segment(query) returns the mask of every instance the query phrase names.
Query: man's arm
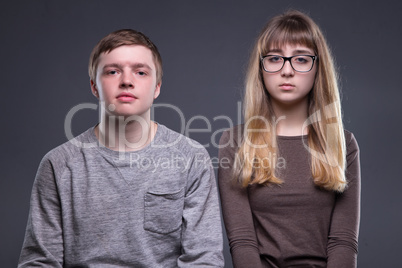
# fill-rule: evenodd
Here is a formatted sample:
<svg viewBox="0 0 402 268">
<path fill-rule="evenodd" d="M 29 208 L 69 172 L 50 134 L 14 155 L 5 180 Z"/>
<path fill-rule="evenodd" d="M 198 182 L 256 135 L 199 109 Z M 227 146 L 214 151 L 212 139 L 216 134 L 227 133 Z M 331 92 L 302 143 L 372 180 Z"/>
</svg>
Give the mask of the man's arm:
<svg viewBox="0 0 402 268">
<path fill-rule="evenodd" d="M 30 267 L 34 266 L 49 267 L 63 267 L 63 243 L 62 234 L 61 211 L 60 202 L 56 184 L 54 170 L 52 164 L 47 154 L 42 160 L 39 167 L 32 190 L 29 214 L 25 237 L 19 261 L 18 267 Z"/>
<path fill-rule="evenodd" d="M 211 165 L 209 156 L 205 149 L 200 153 L 196 154 L 189 171 L 184 202 L 182 234 L 182 254 L 178 260 L 178 267 L 224 267 L 224 262 L 222 250 L 223 244 L 221 222 L 218 195 L 213 167 Z"/>
</svg>

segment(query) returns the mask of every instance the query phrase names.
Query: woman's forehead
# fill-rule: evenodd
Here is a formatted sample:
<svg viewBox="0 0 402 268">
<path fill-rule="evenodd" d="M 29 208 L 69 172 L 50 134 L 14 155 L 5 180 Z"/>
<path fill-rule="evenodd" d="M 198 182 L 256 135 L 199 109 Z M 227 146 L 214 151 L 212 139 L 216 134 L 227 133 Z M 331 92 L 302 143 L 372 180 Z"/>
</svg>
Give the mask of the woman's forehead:
<svg viewBox="0 0 402 268">
<path fill-rule="evenodd" d="M 314 52 L 314 48 L 310 46 L 307 44 L 299 42 L 273 42 L 275 43 L 267 44 L 267 46 L 265 48 L 264 52 L 272 51 L 279 52 L 286 50 L 298 51 L 302 52 L 303 51 L 309 51 Z"/>
</svg>

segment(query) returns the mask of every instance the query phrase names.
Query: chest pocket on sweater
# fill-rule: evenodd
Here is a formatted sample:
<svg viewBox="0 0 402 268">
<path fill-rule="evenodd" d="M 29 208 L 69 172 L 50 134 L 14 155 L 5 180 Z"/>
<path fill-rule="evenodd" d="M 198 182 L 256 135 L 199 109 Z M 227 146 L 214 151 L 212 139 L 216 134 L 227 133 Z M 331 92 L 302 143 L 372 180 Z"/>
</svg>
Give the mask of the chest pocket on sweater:
<svg viewBox="0 0 402 268">
<path fill-rule="evenodd" d="M 183 210 L 184 202 L 184 188 L 179 191 L 171 193 L 155 193 L 148 191 L 145 195 L 144 222 L 144 229 L 153 232 L 164 234 L 170 233 L 177 230 L 181 227 L 182 221 Z"/>
</svg>

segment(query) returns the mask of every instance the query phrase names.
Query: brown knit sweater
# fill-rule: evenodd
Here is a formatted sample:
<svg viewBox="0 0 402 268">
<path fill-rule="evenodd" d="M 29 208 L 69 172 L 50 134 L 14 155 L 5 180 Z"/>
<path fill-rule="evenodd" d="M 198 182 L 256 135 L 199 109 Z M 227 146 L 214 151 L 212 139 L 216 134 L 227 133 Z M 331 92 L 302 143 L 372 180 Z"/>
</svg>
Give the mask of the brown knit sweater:
<svg viewBox="0 0 402 268">
<path fill-rule="evenodd" d="M 244 188 L 234 182 L 232 164 L 242 136 L 242 125 L 223 133 L 220 142 L 221 148 L 219 152 L 220 164 L 218 175 L 224 221 L 231 251 L 234 267 L 245 267 L 249 268 L 266 267 L 317 267 L 340 268 L 356 267 L 357 260 L 358 235 L 360 215 L 360 174 L 359 149 L 356 141 L 352 133 L 345 131 L 347 150 L 347 168 L 346 175 L 348 183 L 347 189 L 341 194 L 320 189 L 313 184 L 310 166 L 310 155 L 302 143 L 307 144 L 307 136 L 278 137 L 278 160 L 276 165 L 280 178 L 285 182 L 280 186 L 251 186 Z"/>
</svg>

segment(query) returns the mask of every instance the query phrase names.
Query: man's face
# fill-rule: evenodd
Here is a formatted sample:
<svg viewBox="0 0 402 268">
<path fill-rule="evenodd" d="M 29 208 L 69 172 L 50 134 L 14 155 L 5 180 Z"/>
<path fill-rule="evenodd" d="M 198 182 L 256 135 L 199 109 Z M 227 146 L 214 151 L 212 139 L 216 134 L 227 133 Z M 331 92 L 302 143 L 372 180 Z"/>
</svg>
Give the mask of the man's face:
<svg viewBox="0 0 402 268">
<path fill-rule="evenodd" d="M 137 45 L 126 45 L 116 48 L 108 53 L 101 53 L 97 69 L 96 81 L 91 81 L 91 88 L 94 95 L 99 98 L 99 101 L 104 102 L 106 114 L 110 115 L 128 117 L 133 115 L 142 116 L 145 120 L 150 114 L 150 108 L 155 98 L 159 95 L 161 83 L 156 84 L 156 67 L 154 63 L 151 50 L 143 46 Z"/>
</svg>

